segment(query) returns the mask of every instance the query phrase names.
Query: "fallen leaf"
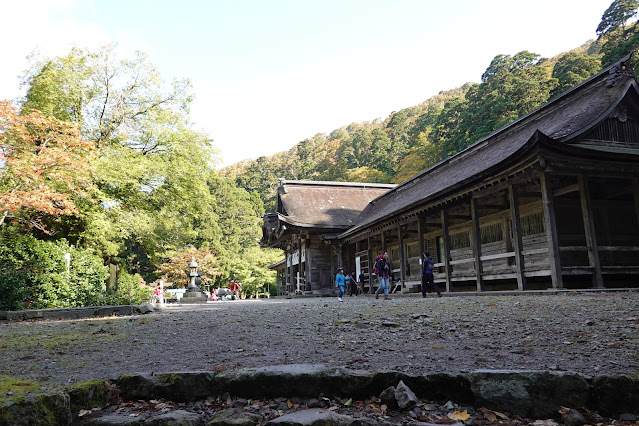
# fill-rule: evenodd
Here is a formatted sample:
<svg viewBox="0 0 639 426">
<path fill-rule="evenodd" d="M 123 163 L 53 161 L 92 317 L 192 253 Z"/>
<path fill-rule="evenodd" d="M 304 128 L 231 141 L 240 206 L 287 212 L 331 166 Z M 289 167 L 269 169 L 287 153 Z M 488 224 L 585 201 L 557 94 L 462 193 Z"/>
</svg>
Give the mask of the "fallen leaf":
<svg viewBox="0 0 639 426">
<path fill-rule="evenodd" d="M 497 419 L 496 413 L 491 410 L 484 408 L 480 408 L 479 410 L 486 419 L 491 422 L 495 422 Z"/>
<path fill-rule="evenodd" d="M 353 402 L 352 398 L 348 399 L 344 404 L 346 406 L 350 406 Z"/>
<path fill-rule="evenodd" d="M 448 413 L 448 418 L 452 419 L 453 420 L 465 421 L 469 419 L 471 417 L 470 416 L 465 409 L 463 412 L 455 411 L 452 413 Z"/>
<path fill-rule="evenodd" d="M 497 416 L 503 420 L 510 420 L 508 416 L 505 414 L 500 412 L 494 411 L 494 412 Z"/>
<path fill-rule="evenodd" d="M 334 411 L 338 409 L 338 407 L 336 406 L 332 406 L 328 408 L 328 411 Z"/>
<path fill-rule="evenodd" d="M 436 345 L 431 347 L 434 349 L 439 349 L 442 347 L 440 345 Z"/>
<path fill-rule="evenodd" d="M 289 409 L 290 409 L 293 405 L 290 400 L 287 400 L 287 405 Z"/>
</svg>

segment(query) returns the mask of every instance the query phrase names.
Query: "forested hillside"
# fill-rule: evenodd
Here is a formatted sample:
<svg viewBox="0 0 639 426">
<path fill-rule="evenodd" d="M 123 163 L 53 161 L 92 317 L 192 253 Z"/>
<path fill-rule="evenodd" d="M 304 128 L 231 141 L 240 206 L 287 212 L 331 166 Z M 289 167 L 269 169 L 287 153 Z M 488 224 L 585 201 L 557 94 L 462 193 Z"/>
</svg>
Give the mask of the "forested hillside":
<svg viewBox="0 0 639 426">
<path fill-rule="evenodd" d="M 638 23 L 627 25 L 628 20 L 636 15 L 639 2 L 635 0 L 616 0 L 604 14 L 597 30 L 598 39 L 565 53 L 549 59 L 525 50 L 511 56 L 501 54 L 494 57 L 483 74 L 479 83 L 467 83 L 458 88 L 443 91 L 420 104 L 391 113 L 386 119 L 347 125 L 326 134 L 317 134 L 298 143 L 289 150 L 269 157 L 264 156 L 254 160 L 241 162 L 223 169 L 222 174 L 234 179 L 237 185 L 260 196 L 267 211 L 273 211 L 278 178 L 308 180 L 322 180 L 400 183 L 446 158 L 456 153 L 538 107 L 631 52 L 639 47 Z M 635 56 L 631 61 L 635 67 L 637 60 Z"/>
</svg>

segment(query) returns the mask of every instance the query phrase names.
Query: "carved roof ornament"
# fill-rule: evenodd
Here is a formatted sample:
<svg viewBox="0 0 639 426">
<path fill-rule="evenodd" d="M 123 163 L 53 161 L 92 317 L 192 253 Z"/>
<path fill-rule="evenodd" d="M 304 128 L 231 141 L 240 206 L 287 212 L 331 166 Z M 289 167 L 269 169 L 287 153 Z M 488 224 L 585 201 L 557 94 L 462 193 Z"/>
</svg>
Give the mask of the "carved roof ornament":
<svg viewBox="0 0 639 426">
<path fill-rule="evenodd" d="M 615 118 L 624 123 L 630 118 L 629 116 L 627 106 L 622 103 L 620 103 L 614 110 L 610 116 L 610 118 Z"/>
<path fill-rule="evenodd" d="M 610 68 L 609 72 L 609 76 L 606 83 L 606 87 L 614 87 L 621 78 L 630 76 L 631 77 L 635 76 L 627 63 L 632 55 L 628 55 L 623 58 L 616 64 Z"/>
</svg>

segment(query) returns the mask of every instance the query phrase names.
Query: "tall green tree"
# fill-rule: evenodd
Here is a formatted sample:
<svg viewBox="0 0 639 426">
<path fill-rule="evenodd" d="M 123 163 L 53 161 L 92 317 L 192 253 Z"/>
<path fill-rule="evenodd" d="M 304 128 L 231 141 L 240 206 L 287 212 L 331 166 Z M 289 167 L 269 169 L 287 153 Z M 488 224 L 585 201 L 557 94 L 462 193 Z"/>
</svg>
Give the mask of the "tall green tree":
<svg viewBox="0 0 639 426">
<path fill-rule="evenodd" d="M 23 77 L 23 84 L 27 89 L 23 109 L 37 109 L 63 120 L 70 120 L 80 125 L 83 135 L 101 148 L 112 143 L 127 143 L 134 149 L 144 150 L 153 148 L 153 140 L 145 139 L 145 134 L 138 130 L 152 126 L 154 121 L 150 116 L 168 110 L 185 113 L 192 98 L 190 80 L 178 79 L 166 83 L 144 53 L 136 52 L 132 58 L 119 58 L 115 45 L 107 45 L 95 51 L 87 51 L 75 48 L 67 56 L 43 59 L 34 57 L 30 68 Z"/>
<path fill-rule="evenodd" d="M 569 52 L 559 58 L 553 68 L 552 75 L 557 81 L 557 86 L 551 92 L 551 97 L 554 97 L 573 87 L 586 79 L 597 73 L 601 67 L 601 62 L 598 56 L 587 55 L 574 52 Z"/>
<path fill-rule="evenodd" d="M 601 53 L 603 53 L 602 64 L 604 67 L 610 65 L 631 53 L 636 52 L 639 48 L 639 24 L 636 20 L 630 23 L 631 19 L 636 17 L 639 10 L 639 0 L 615 0 L 604 13 L 601 21 L 596 30 L 598 39 L 601 43 Z M 639 71 L 639 60 L 635 55 L 631 60 L 631 66 L 637 71 Z"/>
</svg>

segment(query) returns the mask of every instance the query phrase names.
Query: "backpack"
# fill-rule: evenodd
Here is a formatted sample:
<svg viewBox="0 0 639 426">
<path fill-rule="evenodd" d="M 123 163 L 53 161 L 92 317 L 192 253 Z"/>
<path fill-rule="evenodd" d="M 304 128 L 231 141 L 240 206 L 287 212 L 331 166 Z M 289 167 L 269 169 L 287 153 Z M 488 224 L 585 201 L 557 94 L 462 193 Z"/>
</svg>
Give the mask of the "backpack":
<svg viewBox="0 0 639 426">
<path fill-rule="evenodd" d="M 383 255 L 379 255 L 375 258 L 375 262 L 373 268 L 373 272 L 376 276 L 378 274 L 377 267 L 377 263 L 378 265 L 379 260 L 383 258 Z"/>
</svg>

